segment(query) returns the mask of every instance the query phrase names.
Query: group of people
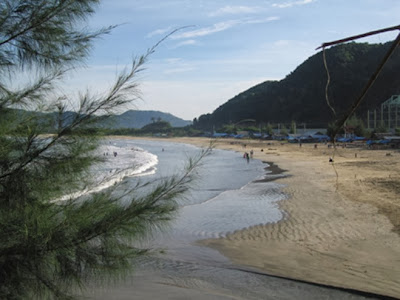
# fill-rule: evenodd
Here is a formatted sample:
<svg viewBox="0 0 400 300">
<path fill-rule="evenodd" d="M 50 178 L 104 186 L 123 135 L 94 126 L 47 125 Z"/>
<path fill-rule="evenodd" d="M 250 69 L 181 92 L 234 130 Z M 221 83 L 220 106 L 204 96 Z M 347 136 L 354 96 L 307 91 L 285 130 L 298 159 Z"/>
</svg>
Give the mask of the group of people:
<svg viewBox="0 0 400 300">
<path fill-rule="evenodd" d="M 119 154 L 115 151 L 113 153 L 114 158 L 115 157 Z M 108 152 L 104 152 L 103 154 L 104 156 L 108 156 L 109 155 Z"/>
</svg>

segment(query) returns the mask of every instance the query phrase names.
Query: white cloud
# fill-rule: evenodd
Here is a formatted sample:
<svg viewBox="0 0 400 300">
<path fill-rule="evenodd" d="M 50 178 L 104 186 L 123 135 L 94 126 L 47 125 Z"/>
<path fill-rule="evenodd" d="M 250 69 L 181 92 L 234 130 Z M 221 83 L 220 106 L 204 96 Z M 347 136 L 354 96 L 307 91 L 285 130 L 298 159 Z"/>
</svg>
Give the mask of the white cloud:
<svg viewBox="0 0 400 300">
<path fill-rule="evenodd" d="M 309 4 L 316 1 L 317 0 L 301 0 L 299 1 L 295 1 L 280 3 L 276 3 L 272 4 L 273 7 L 282 8 L 287 8 L 295 6 L 304 5 Z"/>
<path fill-rule="evenodd" d="M 153 31 L 149 33 L 148 33 L 146 37 L 149 38 L 153 37 L 154 36 L 165 35 L 169 33 L 173 30 L 172 27 L 168 27 L 166 28 L 158 29 Z"/>
<path fill-rule="evenodd" d="M 164 74 L 169 75 L 169 74 L 173 74 L 189 72 L 194 71 L 195 69 L 194 67 L 186 66 L 188 67 L 183 67 L 171 69 L 164 71 Z"/>
<path fill-rule="evenodd" d="M 234 20 L 230 20 L 232 21 L 220 22 L 215 24 L 211 26 L 202 28 L 195 30 L 193 30 L 179 34 L 172 36 L 173 39 L 191 38 L 205 36 L 215 33 L 219 32 L 224 31 L 233 27 L 238 24 L 238 21 Z"/>
<path fill-rule="evenodd" d="M 287 40 L 277 40 L 279 41 L 275 41 L 273 44 L 274 46 L 281 47 L 286 47 L 290 45 L 291 41 Z"/>
<path fill-rule="evenodd" d="M 196 70 L 196 65 L 192 62 L 188 62 L 186 61 L 181 58 L 168 58 L 166 59 L 161 60 L 154 62 L 154 63 L 151 67 L 151 69 L 159 74 L 166 75 L 179 74 L 181 73 L 192 72 Z"/>
<path fill-rule="evenodd" d="M 180 62 L 183 60 L 180 58 L 167 58 L 169 59 L 165 59 L 165 62 L 168 64 L 175 64 Z"/>
<path fill-rule="evenodd" d="M 280 17 L 275 16 L 271 16 L 273 17 L 270 17 L 262 19 L 251 19 L 243 22 L 243 23 L 248 24 L 258 24 L 270 22 L 275 21 L 280 19 Z"/>
<path fill-rule="evenodd" d="M 265 23 L 277 20 L 279 20 L 279 17 L 273 16 L 268 18 L 258 19 L 242 19 L 232 20 L 216 23 L 211 26 L 189 31 L 179 34 L 174 35 L 170 38 L 175 39 L 179 39 L 192 38 L 210 35 L 216 33 L 224 31 L 232 28 L 239 25 L 248 24 L 258 24 Z"/>
<path fill-rule="evenodd" d="M 208 14 L 212 17 L 219 16 L 229 14 L 243 14 L 256 13 L 258 10 L 258 8 L 256 7 L 242 6 L 226 6 Z"/>
<path fill-rule="evenodd" d="M 184 46 L 195 45 L 199 43 L 197 41 L 193 39 L 188 39 L 190 40 L 183 41 L 175 45 L 173 48 L 178 48 Z"/>
</svg>

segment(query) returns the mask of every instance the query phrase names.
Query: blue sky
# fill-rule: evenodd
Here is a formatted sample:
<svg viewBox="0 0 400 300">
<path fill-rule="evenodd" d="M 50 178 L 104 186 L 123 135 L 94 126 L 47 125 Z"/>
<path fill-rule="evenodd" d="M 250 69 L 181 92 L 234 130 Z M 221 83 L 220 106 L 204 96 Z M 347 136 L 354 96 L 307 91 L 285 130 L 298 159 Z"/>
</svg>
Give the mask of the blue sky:
<svg viewBox="0 0 400 300">
<path fill-rule="evenodd" d="M 144 53 L 172 30 L 185 26 L 190 26 L 175 33 L 160 45 L 151 57 L 139 79 L 144 100 L 135 102 L 135 108 L 142 110 L 158 110 L 171 113 L 181 118 L 190 120 L 203 114 L 211 112 L 234 96 L 258 83 L 268 80 L 281 80 L 309 57 L 318 52 L 314 49 L 323 43 L 349 36 L 399 24 L 400 0 L 273 0 L 269 1 L 255 0 L 242 1 L 238 0 L 165 0 L 161 1 L 145 0 L 104 0 L 95 15 L 89 21 L 90 27 L 97 28 L 109 25 L 122 24 L 110 34 L 97 41 L 86 68 L 70 74 L 69 87 L 83 89 L 88 87 L 100 92 L 112 82 L 117 72 L 130 63 L 132 57 Z M 394 39 L 398 32 L 392 32 L 361 40 L 359 42 L 381 43 Z"/>
</svg>

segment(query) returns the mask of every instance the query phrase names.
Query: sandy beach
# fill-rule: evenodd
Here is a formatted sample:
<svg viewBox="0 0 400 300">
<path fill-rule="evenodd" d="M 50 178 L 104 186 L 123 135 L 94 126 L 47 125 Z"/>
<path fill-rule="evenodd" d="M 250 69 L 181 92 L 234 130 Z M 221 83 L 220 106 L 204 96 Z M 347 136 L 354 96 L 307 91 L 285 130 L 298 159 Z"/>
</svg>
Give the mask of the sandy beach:
<svg viewBox="0 0 400 300">
<path fill-rule="evenodd" d="M 369 150 L 362 147 L 331 148 L 320 143 L 316 149 L 313 144 L 290 144 L 273 141 L 233 140 L 224 139 L 215 141 L 214 147 L 240 152 L 254 150 L 254 158 L 273 163 L 275 171 L 284 170 L 276 181 L 284 185 L 283 190 L 287 195 L 287 199 L 278 203 L 286 216 L 278 223 L 258 225 L 232 233 L 225 238 L 202 240 L 201 244 L 214 248 L 237 264 L 257 269 L 268 274 L 338 287 L 348 288 L 398 298 L 400 293 L 400 203 L 398 197 L 400 189 L 400 152 L 395 150 Z M 210 140 L 199 138 L 173 138 L 166 141 L 186 143 L 204 147 L 209 146 Z M 334 163 L 328 162 L 331 156 Z"/>
</svg>

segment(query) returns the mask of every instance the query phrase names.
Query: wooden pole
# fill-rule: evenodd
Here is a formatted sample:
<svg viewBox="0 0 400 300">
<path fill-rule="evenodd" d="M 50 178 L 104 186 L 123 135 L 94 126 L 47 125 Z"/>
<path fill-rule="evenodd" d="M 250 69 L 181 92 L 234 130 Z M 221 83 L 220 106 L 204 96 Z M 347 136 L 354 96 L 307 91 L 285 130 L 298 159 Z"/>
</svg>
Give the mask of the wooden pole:
<svg viewBox="0 0 400 300">
<path fill-rule="evenodd" d="M 324 43 L 315 50 L 334 45 L 361 38 L 377 34 L 383 33 L 389 31 L 400 30 L 400 25 L 398 25 L 396 26 L 390 27 L 377 30 L 361 34 L 338 40 L 330 42 Z"/>
<path fill-rule="evenodd" d="M 333 132 L 333 136 L 335 136 L 346 121 L 347 120 L 349 116 L 353 115 L 355 111 L 363 100 L 365 96 L 373 84 L 380 73 L 384 66 L 400 43 L 400 35 L 399 33 L 397 37 L 395 40 L 392 44 L 389 50 L 385 55 L 376 70 L 371 77 L 358 98 L 354 101 L 347 113 L 340 119 L 336 122 L 336 124 L 335 128 Z"/>
</svg>

